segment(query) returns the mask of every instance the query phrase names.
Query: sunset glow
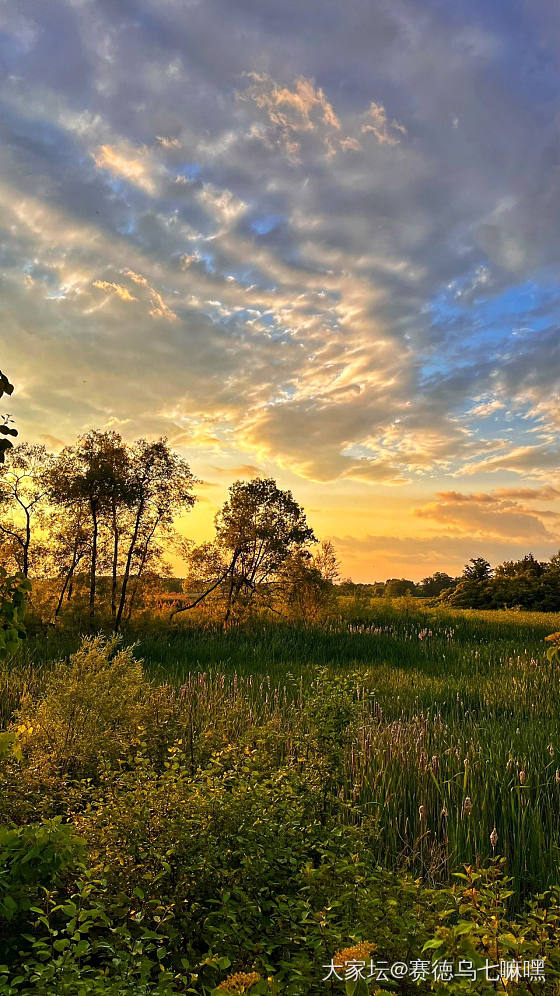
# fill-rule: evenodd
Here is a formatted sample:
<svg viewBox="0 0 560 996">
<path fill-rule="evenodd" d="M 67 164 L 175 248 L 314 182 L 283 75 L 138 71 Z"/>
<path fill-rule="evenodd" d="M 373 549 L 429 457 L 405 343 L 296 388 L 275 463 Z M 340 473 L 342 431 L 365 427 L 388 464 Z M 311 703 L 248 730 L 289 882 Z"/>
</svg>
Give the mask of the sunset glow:
<svg viewBox="0 0 560 996">
<path fill-rule="evenodd" d="M 90 428 L 115 428 L 127 439 L 166 435 L 199 478 L 198 503 L 180 527 L 197 541 L 211 536 L 213 517 L 233 479 L 264 475 L 291 489 L 319 537 L 333 539 L 346 574 L 358 581 L 405 576 L 417 580 L 439 569 L 457 575 L 468 558 L 483 555 L 493 563 L 528 552 L 547 559 L 560 547 L 559 402 L 560 235 L 558 170 L 560 7 L 542 2 L 353 2 L 258 3 L 227 0 L 139 0 L 129 3 L 64 0 L 25 4 L 2 24 L 4 76 L 0 155 L 2 366 L 17 388 L 9 403 L 22 438 L 59 448 Z"/>
</svg>

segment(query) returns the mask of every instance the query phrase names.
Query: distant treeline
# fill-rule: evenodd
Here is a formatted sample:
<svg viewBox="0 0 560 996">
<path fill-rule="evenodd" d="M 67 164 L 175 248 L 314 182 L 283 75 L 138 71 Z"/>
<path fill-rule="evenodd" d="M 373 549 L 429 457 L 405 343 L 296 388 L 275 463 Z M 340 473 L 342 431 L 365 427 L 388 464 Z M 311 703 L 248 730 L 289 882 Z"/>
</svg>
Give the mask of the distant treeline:
<svg viewBox="0 0 560 996">
<path fill-rule="evenodd" d="M 394 578 L 371 584 L 356 584 L 347 580 L 339 587 L 342 593 L 359 598 L 395 598 L 407 596 L 432 599 L 456 607 L 486 609 L 517 608 L 538 611 L 560 611 L 560 551 L 548 561 L 539 561 L 530 553 L 517 560 L 505 561 L 494 568 L 484 557 L 471 558 L 460 577 L 453 577 L 443 572 L 437 572 L 417 582 L 404 578 Z"/>
</svg>

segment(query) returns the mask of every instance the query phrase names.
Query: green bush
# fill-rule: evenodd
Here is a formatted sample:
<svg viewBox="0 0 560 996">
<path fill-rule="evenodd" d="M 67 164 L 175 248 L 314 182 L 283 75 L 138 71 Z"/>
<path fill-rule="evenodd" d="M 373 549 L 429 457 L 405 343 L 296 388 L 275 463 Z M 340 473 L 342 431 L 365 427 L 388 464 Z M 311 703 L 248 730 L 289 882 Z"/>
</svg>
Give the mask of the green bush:
<svg viewBox="0 0 560 996">
<path fill-rule="evenodd" d="M 120 647 L 118 638 L 107 639 L 101 636 L 85 638 L 78 650 L 71 655 L 69 664 L 58 661 L 46 675 L 43 695 L 38 700 L 27 694 L 23 696 L 13 726 L 17 739 L 17 748 L 28 763 L 46 773 L 53 772 L 77 777 L 95 773 L 102 762 L 116 760 L 137 735 L 137 730 L 142 717 L 142 695 L 146 690 L 141 662 L 134 658 L 133 647 Z"/>
<path fill-rule="evenodd" d="M 76 862 L 82 852 L 81 844 L 70 826 L 63 825 L 59 817 L 42 823 L 15 828 L 0 827 L 0 919 L 10 921 L 29 908 L 41 888 L 52 888 L 61 872 Z"/>
</svg>

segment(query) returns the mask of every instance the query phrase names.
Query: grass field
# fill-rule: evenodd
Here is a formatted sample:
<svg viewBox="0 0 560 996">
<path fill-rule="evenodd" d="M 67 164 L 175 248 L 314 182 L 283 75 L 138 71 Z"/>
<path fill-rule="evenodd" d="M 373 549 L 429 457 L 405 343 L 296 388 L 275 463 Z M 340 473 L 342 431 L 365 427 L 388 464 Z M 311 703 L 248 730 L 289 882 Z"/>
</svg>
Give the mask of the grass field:
<svg viewBox="0 0 560 996">
<path fill-rule="evenodd" d="M 560 668 L 547 660 L 545 637 L 560 628 L 559 616 L 516 612 L 443 612 L 406 601 L 396 604 L 340 605 L 340 615 L 323 627 L 257 622 L 231 630 L 184 621 L 174 627 L 156 619 L 124 637 L 142 662 L 156 706 L 157 721 L 140 719 L 141 738 L 131 749 L 134 760 L 111 768 L 112 789 L 93 767 L 79 789 L 59 788 L 59 803 L 42 804 L 46 819 L 70 806 L 94 864 L 113 854 L 120 893 L 143 879 L 123 878 L 130 828 L 125 813 L 138 813 L 138 792 L 148 763 L 154 798 L 159 798 L 161 779 L 173 776 L 173 793 L 188 780 L 190 796 L 214 806 L 217 776 L 225 809 L 239 788 L 263 791 L 262 813 L 241 838 L 235 816 L 228 831 L 215 814 L 208 825 L 220 849 L 242 839 L 242 863 L 251 861 L 252 874 L 268 877 L 279 861 L 273 841 L 285 820 L 295 833 L 325 842 L 337 835 L 371 868 L 414 877 L 426 887 L 443 890 L 465 863 L 484 866 L 496 856 L 503 856 L 512 882 L 507 907 L 511 915 L 536 893 L 560 881 Z M 25 691 L 28 702 L 39 702 L 56 660 L 67 657 L 80 645 L 77 633 L 34 634 L 1 672 L 0 714 L 8 726 Z M 222 946 L 231 930 L 251 948 L 250 929 L 243 933 L 239 923 L 251 920 L 247 909 L 217 929 Z M 176 845 L 169 814 L 159 830 L 172 854 Z M 294 786 L 306 801 L 296 819 L 291 810 Z M 127 802 L 111 809 L 115 784 Z M 314 843 L 305 859 L 314 863 L 323 844 Z M 287 987 L 278 992 L 316 991 Z M 142 843 L 145 855 L 153 844 Z"/>
<path fill-rule="evenodd" d="M 179 624 L 172 628 L 158 622 L 131 634 L 148 675 L 156 682 L 179 685 L 194 673 L 206 672 L 209 687 L 225 680 L 223 697 L 243 695 L 255 700 L 271 687 L 277 690 L 276 707 L 287 731 L 290 723 L 281 712 L 300 697 L 319 700 L 334 679 L 355 685 L 356 696 L 365 702 L 363 722 L 349 748 L 341 790 L 380 819 L 380 860 L 389 866 L 404 862 L 416 869 L 429 864 L 434 872 L 493 853 L 488 840 L 495 825 L 499 844 L 520 889 L 528 893 L 557 879 L 560 855 L 560 671 L 546 660 L 546 635 L 560 628 L 560 616 L 540 613 L 420 610 L 405 600 L 390 606 L 380 602 L 361 609 L 343 605 L 340 619 L 321 627 L 255 623 L 251 626 L 224 632 L 219 626 Z M 76 635 L 55 633 L 46 637 L 32 637 L 11 666 L 34 686 L 48 662 L 76 649 Z M 4 712 L 12 711 L 15 680 L 11 674 L 11 695 L 4 696 Z"/>
</svg>

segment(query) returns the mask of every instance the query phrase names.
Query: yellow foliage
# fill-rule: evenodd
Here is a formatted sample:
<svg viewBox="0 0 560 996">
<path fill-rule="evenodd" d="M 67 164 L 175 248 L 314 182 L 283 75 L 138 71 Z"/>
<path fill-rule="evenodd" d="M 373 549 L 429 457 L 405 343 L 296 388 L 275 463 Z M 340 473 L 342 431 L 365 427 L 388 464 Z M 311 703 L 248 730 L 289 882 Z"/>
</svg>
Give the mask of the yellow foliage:
<svg viewBox="0 0 560 996">
<path fill-rule="evenodd" d="M 256 972 L 246 973 L 238 972 L 228 976 L 218 987 L 218 991 L 231 994 L 243 994 L 253 985 L 260 980 L 260 975 Z"/>
<path fill-rule="evenodd" d="M 141 697 L 146 688 L 141 661 L 135 658 L 131 647 L 120 648 L 118 638 L 107 639 L 97 636 L 84 639 L 80 647 L 70 658 L 70 662 L 57 662 L 47 676 L 43 695 L 40 701 L 24 694 L 13 727 L 19 747 L 29 762 L 45 771 L 69 772 L 73 774 L 84 774 L 96 768 L 101 760 L 118 757 L 135 736 L 142 711 Z"/>
</svg>

